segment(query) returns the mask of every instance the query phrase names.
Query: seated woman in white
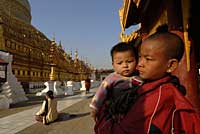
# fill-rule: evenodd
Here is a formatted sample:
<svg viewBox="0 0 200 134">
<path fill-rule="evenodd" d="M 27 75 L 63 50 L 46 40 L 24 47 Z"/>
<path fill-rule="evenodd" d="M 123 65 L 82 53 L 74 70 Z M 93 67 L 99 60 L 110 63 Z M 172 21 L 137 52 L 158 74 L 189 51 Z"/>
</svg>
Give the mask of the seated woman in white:
<svg viewBox="0 0 200 134">
<path fill-rule="evenodd" d="M 55 121 L 58 117 L 57 106 L 57 100 L 58 99 L 54 98 L 53 91 L 49 90 L 46 94 L 45 99 L 43 102 L 42 106 L 38 112 L 36 113 L 35 117 L 36 121 L 42 122 L 42 123 L 46 125 L 50 123 Z"/>
</svg>

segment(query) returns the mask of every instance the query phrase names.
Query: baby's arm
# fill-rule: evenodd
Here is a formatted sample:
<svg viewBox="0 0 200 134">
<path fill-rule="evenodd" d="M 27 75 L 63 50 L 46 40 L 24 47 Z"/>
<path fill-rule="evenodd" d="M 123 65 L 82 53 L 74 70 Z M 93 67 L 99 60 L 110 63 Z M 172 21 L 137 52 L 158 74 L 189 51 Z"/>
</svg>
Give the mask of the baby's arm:
<svg viewBox="0 0 200 134">
<path fill-rule="evenodd" d="M 92 100 L 89 106 L 91 109 L 90 116 L 91 114 L 91 116 L 94 120 L 95 122 L 97 119 L 97 110 L 98 112 L 97 101 L 96 103 L 97 99 L 96 101 L 96 95 L 95 95 Z"/>
<path fill-rule="evenodd" d="M 98 89 L 89 106 L 91 109 L 91 116 L 96 122 L 97 118 L 97 113 L 98 111 L 105 101 L 107 94 L 107 89 L 108 85 L 106 81 L 103 81 L 99 88 Z"/>
<path fill-rule="evenodd" d="M 91 107 L 91 111 L 90 114 L 92 118 L 93 118 L 96 123 L 97 119 L 97 110 L 92 108 Z"/>
</svg>

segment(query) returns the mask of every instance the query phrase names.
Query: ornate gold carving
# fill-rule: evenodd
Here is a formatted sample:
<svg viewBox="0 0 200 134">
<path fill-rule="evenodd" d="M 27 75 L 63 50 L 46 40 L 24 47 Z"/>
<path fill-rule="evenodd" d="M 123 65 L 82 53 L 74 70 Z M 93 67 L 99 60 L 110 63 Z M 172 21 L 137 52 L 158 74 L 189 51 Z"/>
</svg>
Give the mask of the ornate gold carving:
<svg viewBox="0 0 200 134">
<path fill-rule="evenodd" d="M 190 42 L 188 33 L 189 25 L 189 20 L 190 6 L 191 6 L 189 1 L 183 1 L 182 3 L 182 7 L 183 11 L 182 9 L 183 13 L 182 11 L 183 21 L 183 26 L 184 34 L 185 50 L 186 60 L 187 66 L 187 70 L 189 73 L 190 69 L 190 63 L 191 65 L 190 60 L 191 56 L 190 58 L 191 46 L 191 40 Z"/>
<path fill-rule="evenodd" d="M 184 35 L 185 49 L 186 59 L 187 67 L 187 71 L 190 71 L 190 56 L 191 46 L 191 42 L 188 37 L 188 32 L 186 31 L 185 30 Z"/>
<path fill-rule="evenodd" d="M 121 32 L 120 35 L 120 39 L 124 42 L 130 42 L 138 37 L 139 37 L 139 32 L 137 31 L 133 32 L 131 34 L 127 35 L 125 33 Z"/>
</svg>

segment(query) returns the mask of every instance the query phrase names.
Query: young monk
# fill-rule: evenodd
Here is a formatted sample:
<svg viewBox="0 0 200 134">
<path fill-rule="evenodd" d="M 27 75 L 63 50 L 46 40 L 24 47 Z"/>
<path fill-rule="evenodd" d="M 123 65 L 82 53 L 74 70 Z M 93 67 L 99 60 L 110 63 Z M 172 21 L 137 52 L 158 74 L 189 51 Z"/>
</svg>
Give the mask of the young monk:
<svg viewBox="0 0 200 134">
<path fill-rule="evenodd" d="M 141 88 L 137 90 L 138 92 L 137 98 L 135 102 L 132 107 L 120 123 L 113 122 L 112 126 L 102 123 L 96 131 L 99 134 L 200 134 L 200 121 L 199 116 L 197 112 L 193 107 L 189 101 L 184 97 L 185 92 L 175 76 L 170 75 L 177 67 L 181 59 L 184 52 L 184 46 L 183 42 L 181 38 L 175 34 L 169 32 L 165 32 L 161 31 L 163 32 L 158 32 L 148 37 L 142 42 L 139 53 L 139 57 L 138 68 L 140 77 L 144 79 L 144 84 Z"/>
</svg>

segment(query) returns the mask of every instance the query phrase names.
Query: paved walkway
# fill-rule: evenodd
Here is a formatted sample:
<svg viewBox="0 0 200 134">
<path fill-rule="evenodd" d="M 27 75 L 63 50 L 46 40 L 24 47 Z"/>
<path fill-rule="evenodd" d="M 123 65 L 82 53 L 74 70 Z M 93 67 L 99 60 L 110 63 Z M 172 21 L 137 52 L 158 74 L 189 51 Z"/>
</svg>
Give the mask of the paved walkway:
<svg viewBox="0 0 200 134">
<path fill-rule="evenodd" d="M 21 112 L 14 114 L 1 118 L 0 119 L 0 134 L 14 134 L 36 123 L 35 119 L 34 121 L 34 116 L 37 111 L 39 110 L 40 106 L 37 106 L 30 109 L 26 110 L 25 110 Z M 89 91 L 92 91 L 88 94 L 82 94 L 66 97 L 58 101 L 58 112 L 61 111 L 66 108 L 74 104 L 79 102 L 84 99 L 94 95 L 96 88 L 94 88 Z"/>
</svg>

